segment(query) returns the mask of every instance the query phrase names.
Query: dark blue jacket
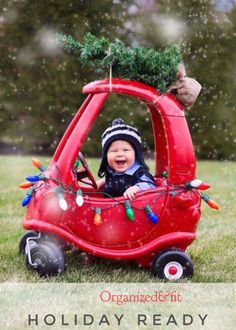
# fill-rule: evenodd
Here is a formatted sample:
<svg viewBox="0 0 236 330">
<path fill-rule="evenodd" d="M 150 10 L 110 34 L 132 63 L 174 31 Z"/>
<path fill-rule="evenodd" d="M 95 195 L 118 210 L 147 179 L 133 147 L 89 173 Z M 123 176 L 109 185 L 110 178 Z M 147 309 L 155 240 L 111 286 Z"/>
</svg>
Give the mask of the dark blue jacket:
<svg viewBox="0 0 236 330">
<path fill-rule="evenodd" d="M 156 187 L 154 184 L 154 179 L 152 175 L 138 163 L 136 161 L 133 166 L 124 173 L 116 173 L 109 167 L 108 167 L 105 179 L 104 194 L 105 197 L 117 197 L 122 196 L 127 189 L 128 188 L 136 184 L 141 190 L 151 189 Z"/>
</svg>

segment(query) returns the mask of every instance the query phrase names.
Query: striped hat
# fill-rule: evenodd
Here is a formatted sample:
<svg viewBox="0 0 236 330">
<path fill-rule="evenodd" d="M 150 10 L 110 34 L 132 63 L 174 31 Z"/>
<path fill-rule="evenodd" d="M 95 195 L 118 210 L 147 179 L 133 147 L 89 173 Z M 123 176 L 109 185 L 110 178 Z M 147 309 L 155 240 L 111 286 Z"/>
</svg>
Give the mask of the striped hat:
<svg viewBox="0 0 236 330">
<path fill-rule="evenodd" d="M 141 140 L 140 134 L 136 128 L 125 124 L 122 118 L 118 118 L 112 121 L 112 126 L 107 128 L 102 135 L 101 139 L 102 143 L 102 158 L 99 170 L 98 171 L 98 176 L 103 177 L 106 173 L 108 163 L 107 162 L 107 153 L 108 149 L 112 142 L 119 140 L 125 140 L 131 144 L 135 151 L 136 160 L 144 167 L 142 168 L 148 169 L 148 167 L 145 163 L 143 156 Z"/>
</svg>

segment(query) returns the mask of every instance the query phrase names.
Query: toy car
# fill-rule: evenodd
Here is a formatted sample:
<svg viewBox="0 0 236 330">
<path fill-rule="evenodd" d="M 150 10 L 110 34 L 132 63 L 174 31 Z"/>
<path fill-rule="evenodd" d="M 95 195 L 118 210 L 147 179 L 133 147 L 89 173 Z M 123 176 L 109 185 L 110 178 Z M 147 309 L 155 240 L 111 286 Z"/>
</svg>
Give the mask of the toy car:
<svg viewBox="0 0 236 330">
<path fill-rule="evenodd" d="M 22 226 L 28 231 L 21 240 L 20 249 L 26 256 L 27 265 L 35 270 L 42 276 L 57 274 L 65 271 L 65 249 L 67 245 L 71 245 L 90 254 L 101 258 L 134 260 L 138 265 L 151 268 L 152 273 L 160 279 L 169 280 L 175 280 L 193 276 L 193 263 L 185 251 L 196 237 L 196 231 L 201 213 L 201 194 L 198 190 L 210 187 L 196 178 L 196 162 L 191 138 L 185 116 L 184 109 L 171 94 L 159 94 L 157 90 L 142 83 L 114 78 L 115 79 L 95 81 L 84 86 L 83 92 L 89 94 L 70 124 L 59 144 L 49 166 L 46 170 L 39 162 L 35 164 L 41 171 L 40 175 L 27 178 L 32 185 L 23 201 L 23 206 L 28 205 Z M 155 171 L 154 175 L 156 188 L 139 192 L 133 201 L 127 200 L 123 197 L 115 198 L 105 198 L 102 192 L 97 189 L 96 182 L 81 152 L 81 148 L 93 123 L 96 119 L 110 93 L 117 93 L 133 97 L 144 103 L 151 116 L 155 149 Z M 81 184 L 86 176 L 88 185 Z M 82 167 L 77 167 L 76 160 L 80 161 Z"/>
</svg>

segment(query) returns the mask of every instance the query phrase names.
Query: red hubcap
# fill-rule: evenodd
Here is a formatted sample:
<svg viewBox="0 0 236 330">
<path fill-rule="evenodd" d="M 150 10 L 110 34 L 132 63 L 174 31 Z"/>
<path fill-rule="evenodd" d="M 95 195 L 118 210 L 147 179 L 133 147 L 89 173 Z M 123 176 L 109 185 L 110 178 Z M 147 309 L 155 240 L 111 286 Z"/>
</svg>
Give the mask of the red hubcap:
<svg viewBox="0 0 236 330">
<path fill-rule="evenodd" d="M 175 266 L 171 266 L 169 269 L 169 274 L 171 275 L 175 275 L 177 272 L 177 268 Z"/>
</svg>

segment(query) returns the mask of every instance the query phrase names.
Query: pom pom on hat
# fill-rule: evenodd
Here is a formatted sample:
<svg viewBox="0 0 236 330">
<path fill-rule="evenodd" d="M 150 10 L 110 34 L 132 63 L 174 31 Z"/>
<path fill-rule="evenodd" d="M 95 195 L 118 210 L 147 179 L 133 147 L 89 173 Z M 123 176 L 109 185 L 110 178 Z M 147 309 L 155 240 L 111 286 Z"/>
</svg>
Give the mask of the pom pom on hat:
<svg viewBox="0 0 236 330">
<path fill-rule="evenodd" d="M 121 124 L 125 124 L 124 120 L 120 118 L 117 118 L 112 121 L 112 126 L 120 125 Z"/>
<path fill-rule="evenodd" d="M 125 124 L 124 120 L 120 118 L 117 118 L 112 121 L 112 126 L 108 127 L 104 132 L 101 137 L 102 143 L 102 159 L 98 173 L 99 177 L 103 177 L 105 174 L 108 165 L 107 160 L 107 153 L 108 149 L 112 142 L 119 140 L 125 140 L 131 144 L 135 151 L 136 160 L 146 169 L 148 169 L 148 167 L 145 163 L 143 156 L 141 141 L 141 138 L 137 128 Z"/>
</svg>

